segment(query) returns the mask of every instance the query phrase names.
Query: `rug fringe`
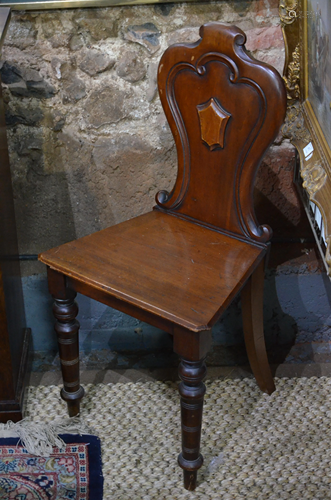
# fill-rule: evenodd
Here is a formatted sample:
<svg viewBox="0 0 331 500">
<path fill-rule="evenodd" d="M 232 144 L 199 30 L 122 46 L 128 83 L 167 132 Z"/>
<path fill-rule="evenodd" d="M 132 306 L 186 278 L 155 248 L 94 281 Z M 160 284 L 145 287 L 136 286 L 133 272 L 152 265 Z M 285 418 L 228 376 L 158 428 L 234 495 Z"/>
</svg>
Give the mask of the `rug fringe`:
<svg viewBox="0 0 331 500">
<path fill-rule="evenodd" d="M 28 420 L 24 419 L 16 423 L 9 421 L 5 424 L 0 424 L 0 438 L 11 437 L 19 437 L 21 444 L 27 449 L 28 453 L 38 456 L 49 456 L 52 452 L 54 446 L 61 448 L 66 446 L 64 442 L 59 436 L 59 434 L 92 434 L 91 429 L 77 417 L 69 418 L 65 418 L 55 420 L 50 423 L 35 423 Z"/>
</svg>

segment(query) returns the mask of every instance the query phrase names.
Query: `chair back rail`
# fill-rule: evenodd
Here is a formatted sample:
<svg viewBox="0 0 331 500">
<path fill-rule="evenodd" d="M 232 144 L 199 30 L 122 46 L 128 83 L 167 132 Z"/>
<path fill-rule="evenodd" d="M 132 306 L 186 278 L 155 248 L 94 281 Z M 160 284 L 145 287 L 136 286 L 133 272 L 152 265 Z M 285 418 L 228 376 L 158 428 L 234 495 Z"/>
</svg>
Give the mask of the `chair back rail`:
<svg viewBox="0 0 331 500">
<path fill-rule="evenodd" d="M 156 201 L 159 208 L 200 222 L 231 234 L 266 243 L 272 236 L 269 226 L 259 226 L 255 216 L 253 202 L 253 190 L 256 173 L 264 154 L 276 137 L 286 113 L 286 93 L 282 79 L 275 69 L 250 57 L 245 48 L 246 35 L 239 28 L 232 26 L 227 27 L 218 23 L 209 23 L 200 28 L 201 40 L 192 44 L 179 44 L 169 47 L 161 59 L 158 72 L 158 81 L 160 98 L 176 144 L 178 159 L 178 172 L 176 182 L 170 194 L 162 190 L 156 194 Z"/>
</svg>

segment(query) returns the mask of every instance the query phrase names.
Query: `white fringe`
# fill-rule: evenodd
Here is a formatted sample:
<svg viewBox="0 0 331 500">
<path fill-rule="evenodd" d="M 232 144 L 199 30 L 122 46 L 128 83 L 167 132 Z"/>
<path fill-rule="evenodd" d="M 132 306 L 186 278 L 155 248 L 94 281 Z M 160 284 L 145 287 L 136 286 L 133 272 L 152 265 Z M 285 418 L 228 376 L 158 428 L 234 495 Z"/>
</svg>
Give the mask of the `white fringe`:
<svg viewBox="0 0 331 500">
<path fill-rule="evenodd" d="M 64 448 L 65 444 L 58 434 L 92 434 L 91 429 L 77 417 L 69 418 L 64 418 L 55 420 L 51 423 L 36 424 L 26 419 L 16 423 L 9 421 L 5 424 L 0 424 L 0 438 L 11 437 L 19 437 L 21 445 L 31 454 L 38 456 L 49 456 L 52 452 L 53 447 Z"/>
</svg>

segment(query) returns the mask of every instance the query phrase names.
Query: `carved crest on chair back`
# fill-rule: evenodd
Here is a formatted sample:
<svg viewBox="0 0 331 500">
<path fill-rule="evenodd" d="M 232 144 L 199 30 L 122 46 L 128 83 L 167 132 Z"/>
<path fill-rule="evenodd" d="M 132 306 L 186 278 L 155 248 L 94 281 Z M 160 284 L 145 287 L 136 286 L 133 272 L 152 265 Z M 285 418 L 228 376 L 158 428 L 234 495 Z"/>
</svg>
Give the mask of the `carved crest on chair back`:
<svg viewBox="0 0 331 500">
<path fill-rule="evenodd" d="M 243 46 L 246 40 L 245 34 L 235 26 L 226 27 L 217 23 L 209 23 L 200 29 L 201 40 L 193 44 L 171 46 L 164 54 L 159 65 L 158 82 L 161 101 L 176 143 L 178 159 L 178 172 L 176 182 L 171 193 L 160 191 L 156 197 L 158 207 L 195 220 L 223 231 L 265 243 L 271 236 L 271 230 L 266 226 L 259 226 L 255 218 L 252 195 L 255 176 L 263 155 L 275 138 L 285 115 L 286 103 L 286 92 L 280 76 L 273 68 L 250 57 Z M 264 123 L 270 124 L 265 128 Z"/>
</svg>

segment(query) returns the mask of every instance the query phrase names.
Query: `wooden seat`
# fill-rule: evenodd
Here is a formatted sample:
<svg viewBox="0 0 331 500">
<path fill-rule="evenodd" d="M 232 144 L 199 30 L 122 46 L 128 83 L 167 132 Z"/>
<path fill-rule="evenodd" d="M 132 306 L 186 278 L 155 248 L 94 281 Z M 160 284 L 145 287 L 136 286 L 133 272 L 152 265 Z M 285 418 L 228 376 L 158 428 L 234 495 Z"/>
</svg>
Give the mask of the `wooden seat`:
<svg viewBox="0 0 331 500">
<path fill-rule="evenodd" d="M 86 285 L 97 291 L 86 294 L 95 296 L 96 300 L 104 301 L 100 294 L 110 295 L 116 300 L 124 300 L 128 305 L 122 307 L 135 307 L 140 315 L 150 313 L 150 324 L 163 318 L 163 328 L 171 334 L 175 324 L 196 332 L 208 329 L 218 318 L 246 280 L 248 275 L 263 257 L 263 249 L 187 221 L 156 211 L 147 214 L 51 250 L 43 258 L 44 262 L 81 283 L 76 285 L 82 293 L 87 292 Z M 158 316 L 154 321 L 153 315 Z"/>
<path fill-rule="evenodd" d="M 74 299 L 77 292 L 81 293 L 169 332 L 173 337 L 174 350 L 181 358 L 179 373 L 182 381 L 180 385 L 182 428 L 182 451 L 178 460 L 184 471 L 184 486 L 191 490 L 195 489 L 197 473 L 203 461 L 199 448 L 205 387 L 202 381 L 206 373 L 204 359 L 211 344 L 211 329 L 238 292 L 242 291 L 243 326 L 248 355 L 253 372 L 261 389 L 269 394 L 275 389 L 265 350 L 262 315 L 264 263 L 272 230 L 266 226 L 259 226 L 255 218 L 252 197 L 255 173 L 265 152 L 277 135 L 285 114 L 286 96 L 281 77 L 272 68 L 249 57 L 244 48 L 245 36 L 241 29 L 210 23 L 200 29 L 201 40 L 193 44 L 172 46 L 164 53 L 159 66 L 158 78 L 160 97 L 177 146 L 178 162 L 177 180 L 171 193 L 160 191 L 156 197 L 157 206 L 149 213 L 40 254 L 40 260 L 48 266 L 49 289 L 54 298 L 54 309 L 64 384 L 61 394 L 72 416 L 78 413 L 83 391 L 79 382 L 78 309 Z"/>
</svg>

